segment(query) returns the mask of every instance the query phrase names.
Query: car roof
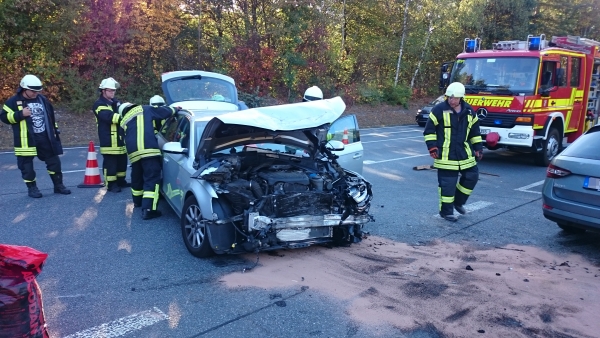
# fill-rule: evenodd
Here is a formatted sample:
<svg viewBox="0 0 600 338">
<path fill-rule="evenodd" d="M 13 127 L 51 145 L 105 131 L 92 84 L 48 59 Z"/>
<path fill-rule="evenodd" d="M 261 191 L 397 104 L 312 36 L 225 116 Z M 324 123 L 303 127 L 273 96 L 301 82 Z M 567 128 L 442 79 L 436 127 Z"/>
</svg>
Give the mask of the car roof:
<svg viewBox="0 0 600 338">
<path fill-rule="evenodd" d="M 221 74 L 212 72 L 196 70 L 190 70 L 186 71 L 175 71 L 163 73 L 161 77 L 163 82 L 167 81 L 174 78 L 193 76 L 197 75 L 221 79 L 235 85 L 234 79 L 226 75 Z"/>
</svg>

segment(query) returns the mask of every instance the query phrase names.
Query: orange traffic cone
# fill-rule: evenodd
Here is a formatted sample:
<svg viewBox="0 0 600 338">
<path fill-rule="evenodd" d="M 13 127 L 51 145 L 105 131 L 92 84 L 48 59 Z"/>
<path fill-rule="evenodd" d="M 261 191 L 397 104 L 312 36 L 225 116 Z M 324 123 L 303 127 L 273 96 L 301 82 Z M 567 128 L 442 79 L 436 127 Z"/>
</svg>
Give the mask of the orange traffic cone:
<svg viewBox="0 0 600 338">
<path fill-rule="evenodd" d="M 93 141 L 90 141 L 88 150 L 88 154 L 85 172 L 84 180 L 82 184 L 78 185 L 79 188 L 94 188 L 105 187 L 101 179 L 94 145 Z"/>
<path fill-rule="evenodd" d="M 347 145 L 349 143 L 348 140 L 348 130 L 346 129 L 344 129 L 342 141 L 342 143 Z"/>
</svg>

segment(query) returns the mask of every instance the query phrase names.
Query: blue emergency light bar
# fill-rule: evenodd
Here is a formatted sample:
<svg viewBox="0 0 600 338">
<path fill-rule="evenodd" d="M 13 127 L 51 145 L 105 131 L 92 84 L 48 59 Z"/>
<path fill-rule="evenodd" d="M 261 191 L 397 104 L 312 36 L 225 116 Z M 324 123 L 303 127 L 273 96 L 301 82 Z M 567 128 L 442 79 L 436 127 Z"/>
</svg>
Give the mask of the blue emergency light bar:
<svg viewBox="0 0 600 338">
<path fill-rule="evenodd" d="M 545 47 L 545 36 L 546 35 L 542 34 L 540 36 L 536 36 L 528 35 L 527 41 L 529 50 L 540 50 Z"/>
<path fill-rule="evenodd" d="M 470 53 L 477 52 L 480 48 L 481 43 L 481 39 L 477 38 L 473 39 L 465 38 L 463 52 Z"/>
</svg>

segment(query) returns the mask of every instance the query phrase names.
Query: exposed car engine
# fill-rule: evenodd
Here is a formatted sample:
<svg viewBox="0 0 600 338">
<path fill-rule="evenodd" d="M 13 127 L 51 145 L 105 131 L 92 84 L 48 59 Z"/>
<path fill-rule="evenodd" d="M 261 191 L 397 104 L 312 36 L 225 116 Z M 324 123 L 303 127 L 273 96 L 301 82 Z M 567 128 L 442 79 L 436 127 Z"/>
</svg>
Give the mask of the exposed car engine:
<svg viewBox="0 0 600 338">
<path fill-rule="evenodd" d="M 236 245 L 240 245 L 247 251 L 266 250 L 284 247 L 299 247 L 322 242 L 333 242 L 339 244 L 347 244 L 360 241 L 362 237 L 362 226 L 373 219 L 368 213 L 372 197 L 371 184 L 359 175 L 341 168 L 335 160 L 337 156 L 328 151 L 318 156 L 318 160 L 308 157 L 304 158 L 281 153 L 247 149 L 241 153 L 220 154 L 204 167 L 200 177 L 212 184 L 220 199 L 226 200 L 232 211 L 229 220 L 220 220 L 221 224 L 228 221 L 233 223 L 239 236 Z"/>
</svg>

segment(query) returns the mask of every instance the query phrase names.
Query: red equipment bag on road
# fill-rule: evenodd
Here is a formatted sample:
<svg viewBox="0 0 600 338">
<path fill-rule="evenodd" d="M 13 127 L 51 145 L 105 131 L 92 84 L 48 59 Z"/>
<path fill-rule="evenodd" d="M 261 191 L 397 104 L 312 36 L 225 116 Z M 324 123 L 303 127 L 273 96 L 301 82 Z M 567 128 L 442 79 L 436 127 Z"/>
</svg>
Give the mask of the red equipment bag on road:
<svg viewBox="0 0 600 338">
<path fill-rule="evenodd" d="M 48 255 L 28 247 L 0 244 L 0 338 L 49 338 L 44 317 L 41 292 L 35 279 L 39 274 Z"/>
</svg>

